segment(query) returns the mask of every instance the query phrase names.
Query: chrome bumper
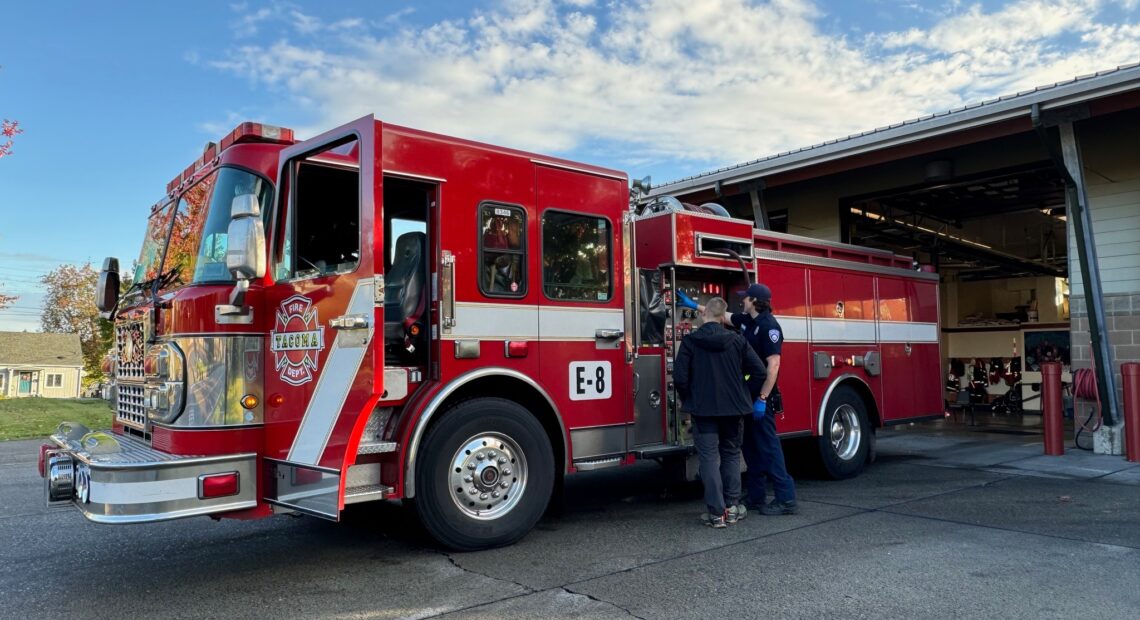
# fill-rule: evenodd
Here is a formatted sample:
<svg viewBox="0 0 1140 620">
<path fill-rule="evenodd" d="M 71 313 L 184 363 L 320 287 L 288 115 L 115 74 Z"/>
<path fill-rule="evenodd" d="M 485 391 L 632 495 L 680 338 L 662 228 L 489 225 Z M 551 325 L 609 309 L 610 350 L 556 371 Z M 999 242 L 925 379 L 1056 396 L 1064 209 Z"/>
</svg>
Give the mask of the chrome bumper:
<svg viewBox="0 0 1140 620">
<path fill-rule="evenodd" d="M 141 440 L 107 431 L 91 432 L 81 425 L 65 422 L 49 439 L 55 447 L 45 446 L 42 456 L 46 500 L 49 505 L 74 505 L 90 520 L 101 523 L 143 523 L 252 508 L 257 506 L 257 455 L 252 453 L 215 456 L 177 456 L 155 450 Z M 237 493 L 223 497 L 203 498 L 203 478 L 207 476 L 236 473 L 238 481 Z"/>
</svg>

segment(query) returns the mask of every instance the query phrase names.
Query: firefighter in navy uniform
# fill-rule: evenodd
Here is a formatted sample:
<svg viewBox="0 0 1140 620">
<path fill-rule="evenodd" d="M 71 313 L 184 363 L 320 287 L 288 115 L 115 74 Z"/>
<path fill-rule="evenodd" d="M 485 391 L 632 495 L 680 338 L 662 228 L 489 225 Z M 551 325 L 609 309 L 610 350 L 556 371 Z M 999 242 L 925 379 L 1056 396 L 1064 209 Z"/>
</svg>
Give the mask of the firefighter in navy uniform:
<svg viewBox="0 0 1140 620">
<path fill-rule="evenodd" d="M 767 376 L 758 398 L 764 403 L 757 403 L 753 415 L 746 418 L 743 454 L 747 467 L 747 510 L 757 510 L 766 515 L 796 514 L 798 510 L 795 494 L 794 480 L 788 474 L 780 441 L 776 433 L 775 416 L 782 412 L 782 401 L 777 385 L 782 345 L 784 338 L 782 329 L 772 314 L 770 288 L 763 284 L 751 284 L 744 293 L 744 312 L 725 315 L 724 322 L 740 329 L 742 334 L 767 367 Z M 678 291 L 678 299 L 682 305 L 703 309 L 682 293 Z M 766 503 L 768 479 L 772 481 L 775 499 Z"/>
<path fill-rule="evenodd" d="M 798 512 L 794 481 L 788 473 L 780 441 L 776 433 L 775 416 L 783 411 L 782 400 L 777 383 L 780 366 L 781 349 L 784 338 L 782 329 L 772 314 L 770 287 L 756 282 L 744 292 L 744 312 L 732 314 L 728 319 L 741 330 L 743 335 L 767 366 L 768 373 L 759 398 L 765 402 L 766 412 L 761 416 L 752 416 L 746 423 L 743 452 L 748 469 L 747 484 L 749 503 L 765 515 L 794 514 Z M 766 480 L 771 480 L 775 497 L 773 501 L 766 504 Z"/>
</svg>

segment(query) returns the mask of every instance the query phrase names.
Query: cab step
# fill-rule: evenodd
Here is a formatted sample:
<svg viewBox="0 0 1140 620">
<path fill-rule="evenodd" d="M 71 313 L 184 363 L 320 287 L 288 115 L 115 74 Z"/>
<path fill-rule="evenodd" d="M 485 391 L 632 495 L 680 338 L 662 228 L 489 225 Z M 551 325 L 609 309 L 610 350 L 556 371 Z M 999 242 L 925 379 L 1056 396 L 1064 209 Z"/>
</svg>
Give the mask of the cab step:
<svg viewBox="0 0 1140 620">
<path fill-rule="evenodd" d="M 351 504 L 360 503 L 372 501 L 382 500 L 392 495 L 393 488 L 385 485 L 363 485 L 365 486 L 347 487 L 345 491 L 344 504 Z"/>
<path fill-rule="evenodd" d="M 389 441 L 378 441 L 374 442 L 360 442 L 357 455 L 387 453 L 396 451 L 397 443 Z"/>
</svg>

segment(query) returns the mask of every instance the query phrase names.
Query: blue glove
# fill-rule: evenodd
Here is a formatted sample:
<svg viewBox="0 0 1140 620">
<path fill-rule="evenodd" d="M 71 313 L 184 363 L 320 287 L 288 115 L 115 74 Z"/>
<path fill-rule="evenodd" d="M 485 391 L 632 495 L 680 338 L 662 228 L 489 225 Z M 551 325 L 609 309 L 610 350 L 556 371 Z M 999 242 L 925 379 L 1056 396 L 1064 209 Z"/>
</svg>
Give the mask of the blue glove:
<svg viewBox="0 0 1140 620">
<path fill-rule="evenodd" d="M 698 304 L 687 296 L 681 291 L 677 289 L 676 294 L 679 306 L 696 310 L 698 308 Z"/>
<path fill-rule="evenodd" d="M 752 415 L 754 421 L 759 421 L 766 415 L 766 401 L 762 399 L 756 399 L 753 406 Z"/>
</svg>

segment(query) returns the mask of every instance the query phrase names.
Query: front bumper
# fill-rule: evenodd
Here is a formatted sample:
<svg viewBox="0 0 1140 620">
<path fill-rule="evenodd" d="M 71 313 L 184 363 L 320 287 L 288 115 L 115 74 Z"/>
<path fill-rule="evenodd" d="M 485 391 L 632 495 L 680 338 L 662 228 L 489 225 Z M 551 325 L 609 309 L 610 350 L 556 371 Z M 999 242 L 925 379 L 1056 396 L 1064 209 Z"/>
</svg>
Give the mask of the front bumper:
<svg viewBox="0 0 1140 620">
<path fill-rule="evenodd" d="M 42 470 L 45 480 L 45 497 L 49 505 L 74 505 L 90 520 L 101 523 L 143 523 L 254 508 L 257 504 L 257 455 L 253 453 L 213 456 L 177 456 L 158 451 L 139 439 L 106 431 L 91 432 L 81 425 L 64 422 L 41 451 Z M 220 497 L 208 497 L 210 490 L 202 483 L 206 477 L 237 474 L 236 493 Z"/>
</svg>

